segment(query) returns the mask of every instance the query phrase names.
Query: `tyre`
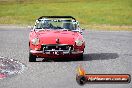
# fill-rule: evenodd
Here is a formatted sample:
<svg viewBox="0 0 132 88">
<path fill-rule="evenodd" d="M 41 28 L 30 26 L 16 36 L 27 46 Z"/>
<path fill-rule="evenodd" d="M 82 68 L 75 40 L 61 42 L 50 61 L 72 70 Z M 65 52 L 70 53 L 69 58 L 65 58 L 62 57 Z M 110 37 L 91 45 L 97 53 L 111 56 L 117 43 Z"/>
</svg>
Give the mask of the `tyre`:
<svg viewBox="0 0 132 88">
<path fill-rule="evenodd" d="M 29 62 L 36 62 L 36 56 L 31 53 L 29 53 Z"/>
<path fill-rule="evenodd" d="M 78 58 L 78 60 L 83 60 L 83 54 L 81 54 Z"/>
</svg>

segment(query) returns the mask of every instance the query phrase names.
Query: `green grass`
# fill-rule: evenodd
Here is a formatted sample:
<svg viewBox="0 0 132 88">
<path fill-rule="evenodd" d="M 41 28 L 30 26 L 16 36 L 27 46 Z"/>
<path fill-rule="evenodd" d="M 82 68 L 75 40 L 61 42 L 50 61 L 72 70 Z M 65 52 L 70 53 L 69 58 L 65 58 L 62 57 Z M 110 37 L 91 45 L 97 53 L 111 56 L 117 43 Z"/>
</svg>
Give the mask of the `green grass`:
<svg viewBox="0 0 132 88">
<path fill-rule="evenodd" d="M 126 26 L 130 26 L 131 31 L 132 29 L 131 30 L 132 22 L 132 0 L 16 0 L 2 1 L 0 0 L 0 24 L 25 24 L 30 25 L 34 23 L 35 19 L 36 19 L 41 16 L 46 15 L 70 15 L 75 17 L 82 24 L 86 27 L 89 27 L 85 25 L 90 25 L 91 28 L 91 25 L 109 25 Z"/>
</svg>

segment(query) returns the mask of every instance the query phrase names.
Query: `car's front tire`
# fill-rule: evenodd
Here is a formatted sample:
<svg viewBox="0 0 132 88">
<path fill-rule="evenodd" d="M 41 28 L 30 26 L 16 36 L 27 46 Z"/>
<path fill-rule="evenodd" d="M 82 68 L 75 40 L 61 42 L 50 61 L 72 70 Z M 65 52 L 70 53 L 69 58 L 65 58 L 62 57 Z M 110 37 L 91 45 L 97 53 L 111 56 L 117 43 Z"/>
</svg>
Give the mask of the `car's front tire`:
<svg viewBox="0 0 132 88">
<path fill-rule="evenodd" d="M 36 56 L 31 53 L 29 53 L 29 62 L 36 62 Z"/>
<path fill-rule="evenodd" d="M 83 54 L 81 54 L 78 58 L 78 60 L 83 60 Z"/>
</svg>

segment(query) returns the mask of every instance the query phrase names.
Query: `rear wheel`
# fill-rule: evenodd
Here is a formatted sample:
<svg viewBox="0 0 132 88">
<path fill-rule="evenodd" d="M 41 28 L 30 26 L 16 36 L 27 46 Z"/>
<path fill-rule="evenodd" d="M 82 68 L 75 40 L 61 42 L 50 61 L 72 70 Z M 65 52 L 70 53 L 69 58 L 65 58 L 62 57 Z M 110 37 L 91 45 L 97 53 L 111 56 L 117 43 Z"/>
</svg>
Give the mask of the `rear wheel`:
<svg viewBox="0 0 132 88">
<path fill-rule="evenodd" d="M 29 62 L 36 62 L 36 56 L 31 53 L 29 53 Z"/>
</svg>

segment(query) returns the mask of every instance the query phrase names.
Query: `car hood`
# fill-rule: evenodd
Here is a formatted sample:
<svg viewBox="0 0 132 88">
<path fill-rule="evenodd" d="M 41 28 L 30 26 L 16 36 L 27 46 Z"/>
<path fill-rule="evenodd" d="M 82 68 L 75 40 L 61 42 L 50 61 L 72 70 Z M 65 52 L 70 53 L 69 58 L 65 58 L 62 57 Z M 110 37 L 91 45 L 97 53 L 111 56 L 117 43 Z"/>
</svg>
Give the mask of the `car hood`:
<svg viewBox="0 0 132 88">
<path fill-rule="evenodd" d="M 51 31 L 40 31 L 36 32 L 40 40 L 40 43 L 43 44 L 58 44 L 56 41 L 59 40 L 59 44 L 64 44 L 74 45 L 75 44 L 75 40 L 77 37 L 79 33 L 70 31 L 53 31 L 49 30 Z"/>
</svg>

